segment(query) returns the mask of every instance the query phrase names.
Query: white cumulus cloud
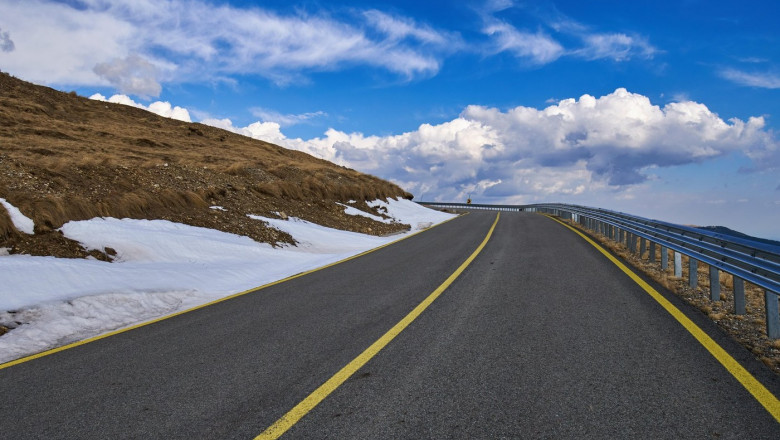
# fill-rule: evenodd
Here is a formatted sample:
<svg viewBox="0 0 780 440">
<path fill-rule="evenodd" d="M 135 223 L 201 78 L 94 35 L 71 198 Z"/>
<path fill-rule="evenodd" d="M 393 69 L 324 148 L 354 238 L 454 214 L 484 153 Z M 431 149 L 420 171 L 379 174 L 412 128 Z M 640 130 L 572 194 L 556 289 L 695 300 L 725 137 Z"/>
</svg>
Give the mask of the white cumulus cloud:
<svg viewBox="0 0 780 440">
<path fill-rule="evenodd" d="M 125 58 L 119 59 L 114 59 L 108 62 L 99 63 L 92 69 L 96 74 L 105 79 L 121 92 L 127 94 L 132 94 L 144 97 L 157 96 L 161 93 L 162 87 L 157 80 L 159 74 L 159 70 L 156 66 L 137 54 L 133 54 Z"/>
<path fill-rule="evenodd" d="M 122 104 L 146 110 L 161 116 L 186 122 L 192 122 L 190 115 L 187 109 L 177 106 L 172 106 L 169 102 L 163 101 L 156 101 L 147 106 L 136 102 L 126 95 L 117 94 L 107 98 L 101 94 L 97 93 L 89 97 L 94 100 Z"/>
<path fill-rule="evenodd" d="M 780 166 L 779 143 L 765 127 L 762 117 L 724 120 L 700 103 L 688 101 L 670 103 L 662 107 L 655 105 L 645 96 L 618 89 L 600 98 L 588 95 L 564 100 L 542 109 L 520 106 L 506 110 L 474 105 L 466 107 L 458 118 L 439 124 L 423 124 L 416 130 L 391 136 L 375 136 L 329 129 L 322 136 L 311 139 L 287 138 L 276 122 L 257 122 L 246 127 L 234 127 L 230 120 L 206 120 L 202 122 L 294 149 L 300 150 L 345 166 L 393 180 L 418 196 L 424 193 L 443 200 L 459 200 L 471 193 L 498 200 L 524 201 L 577 195 L 595 191 L 610 191 L 626 195 L 632 187 L 647 181 L 653 169 L 704 162 L 737 152 L 754 160 L 757 169 L 771 169 Z"/>
</svg>

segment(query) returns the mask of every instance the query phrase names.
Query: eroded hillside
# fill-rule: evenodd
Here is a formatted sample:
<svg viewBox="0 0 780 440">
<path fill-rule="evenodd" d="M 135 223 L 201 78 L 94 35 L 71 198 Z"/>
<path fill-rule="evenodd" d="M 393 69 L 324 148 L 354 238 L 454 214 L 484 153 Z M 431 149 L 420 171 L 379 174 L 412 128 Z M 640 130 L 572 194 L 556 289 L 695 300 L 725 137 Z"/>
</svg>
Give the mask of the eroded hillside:
<svg viewBox="0 0 780 440">
<path fill-rule="evenodd" d="M 205 125 L 168 119 L 134 107 L 97 101 L 25 82 L 0 72 L 0 195 L 35 221 L 35 235 L 23 234 L 14 228 L 5 209 L 0 205 L 0 247 L 9 248 L 12 253 L 82 257 L 88 253 L 56 231 L 67 221 L 87 219 L 99 216 L 144 219 L 163 219 L 245 235 L 259 241 L 275 244 L 291 242 L 291 237 L 246 216 L 251 213 L 268 217 L 295 216 L 329 227 L 379 235 L 406 229 L 405 225 L 380 223 L 365 217 L 346 215 L 339 201 L 379 215 L 364 202 L 380 198 L 412 196 L 394 184 L 302 153 Z M 107 256 L 92 252 L 99 259 Z"/>
</svg>

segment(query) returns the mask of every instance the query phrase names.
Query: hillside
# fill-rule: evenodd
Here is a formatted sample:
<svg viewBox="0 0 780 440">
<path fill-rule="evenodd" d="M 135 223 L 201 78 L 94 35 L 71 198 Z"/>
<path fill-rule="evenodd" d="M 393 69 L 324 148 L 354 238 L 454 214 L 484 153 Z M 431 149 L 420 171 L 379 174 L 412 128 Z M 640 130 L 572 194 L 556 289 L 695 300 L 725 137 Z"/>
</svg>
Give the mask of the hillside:
<svg viewBox="0 0 780 440">
<path fill-rule="evenodd" d="M 733 236 L 739 238 L 753 241 L 778 247 L 780 248 L 780 242 L 773 240 L 755 237 L 736 231 L 724 226 L 705 226 L 697 228 L 728 236 Z"/>
<path fill-rule="evenodd" d="M 0 197 L 5 199 L 35 221 L 35 235 L 27 235 L 16 230 L 4 208 L 0 205 L 0 248 L 8 248 L 11 253 L 82 258 L 88 254 L 76 243 L 66 239 L 57 229 L 68 221 L 102 217 L 145 219 L 162 219 L 249 236 L 257 241 L 275 244 L 293 242 L 289 235 L 246 216 L 252 214 L 274 218 L 294 216 L 328 227 L 379 235 L 406 229 L 406 225 L 381 223 L 365 217 L 346 215 L 338 202 L 381 215 L 364 202 L 389 197 L 412 197 L 394 184 L 305 154 L 208 126 L 169 119 L 135 107 L 96 101 L 25 82 L 0 72 Z M 105 260 L 111 256 L 92 251 L 94 257 Z"/>
</svg>

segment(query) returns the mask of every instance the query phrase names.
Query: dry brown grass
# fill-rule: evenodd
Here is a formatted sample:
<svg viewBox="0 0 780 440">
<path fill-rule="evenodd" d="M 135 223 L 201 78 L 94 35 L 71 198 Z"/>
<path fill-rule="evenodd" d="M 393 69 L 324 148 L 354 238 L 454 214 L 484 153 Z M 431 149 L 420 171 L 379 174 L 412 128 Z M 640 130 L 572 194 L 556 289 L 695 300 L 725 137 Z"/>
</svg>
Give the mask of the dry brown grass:
<svg viewBox="0 0 780 440">
<path fill-rule="evenodd" d="M 346 216 L 334 202 L 358 201 L 410 195 L 394 184 L 305 154 L 208 126 L 167 119 L 143 110 L 127 106 L 96 101 L 30 84 L 0 72 L 0 195 L 36 221 L 36 236 L 18 238 L 4 211 L 0 213 L 0 247 L 11 247 L 13 252 L 44 254 L 57 242 L 63 256 L 75 249 L 54 231 L 68 221 L 103 216 L 170 220 L 247 235 L 257 240 L 273 243 L 291 241 L 290 237 L 245 217 L 249 213 L 270 216 L 279 211 L 332 227 L 379 234 L 396 231 L 403 226 L 382 224 L 364 217 Z M 209 210 L 211 205 L 224 206 L 227 212 Z"/>
<path fill-rule="evenodd" d="M 8 213 L 4 206 L 0 204 L 0 240 L 6 240 L 18 234 L 18 232 L 14 226 Z"/>
<path fill-rule="evenodd" d="M 649 262 L 649 247 L 640 258 L 637 245 L 637 253 L 631 253 L 625 244 L 616 242 L 599 233 L 588 230 L 578 223 L 570 221 L 565 222 L 585 232 L 596 239 L 602 245 L 657 282 L 701 311 L 749 350 L 776 373 L 780 374 L 780 340 L 771 340 L 766 336 L 764 294 L 762 289 L 745 281 L 746 315 L 736 315 L 733 300 L 733 276 L 724 272 L 718 273 L 721 292 L 719 301 L 710 301 L 710 287 L 709 266 L 700 261 L 697 266 L 697 288 L 689 288 L 689 257 L 682 255 L 682 277 L 674 277 L 674 252 L 667 249 L 669 265 L 666 270 L 661 269 L 661 246 L 656 246 L 655 262 Z"/>
</svg>

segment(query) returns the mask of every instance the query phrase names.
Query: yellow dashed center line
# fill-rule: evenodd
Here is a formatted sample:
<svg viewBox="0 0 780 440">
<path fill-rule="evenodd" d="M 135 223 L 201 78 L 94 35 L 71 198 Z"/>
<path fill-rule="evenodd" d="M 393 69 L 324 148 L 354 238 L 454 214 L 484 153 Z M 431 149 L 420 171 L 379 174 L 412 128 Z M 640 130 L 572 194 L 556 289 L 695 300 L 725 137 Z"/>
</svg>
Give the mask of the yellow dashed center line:
<svg viewBox="0 0 780 440">
<path fill-rule="evenodd" d="M 605 256 L 626 274 L 667 311 L 671 315 L 719 362 L 725 367 L 730 374 L 738 380 L 751 395 L 773 416 L 776 421 L 780 423 L 780 401 L 724 349 L 676 307 L 651 286 L 644 281 L 635 273 L 602 247 L 584 234 L 571 226 L 552 217 L 549 217 L 573 231 L 583 238 Z"/>
<path fill-rule="evenodd" d="M 477 248 L 442 284 L 400 321 L 375 342 L 318 388 L 259 435 L 254 440 L 269 439 L 277 439 L 287 431 L 328 396 L 371 359 L 408 326 L 442 294 L 461 274 L 472 262 L 483 249 L 489 240 L 499 220 L 500 213 L 498 213 L 491 227 L 482 242 Z"/>
</svg>

